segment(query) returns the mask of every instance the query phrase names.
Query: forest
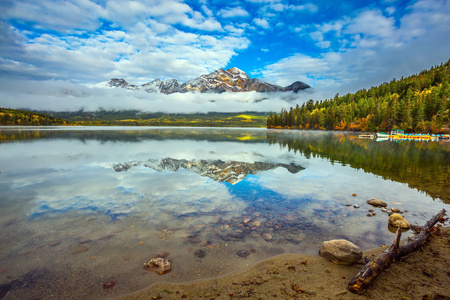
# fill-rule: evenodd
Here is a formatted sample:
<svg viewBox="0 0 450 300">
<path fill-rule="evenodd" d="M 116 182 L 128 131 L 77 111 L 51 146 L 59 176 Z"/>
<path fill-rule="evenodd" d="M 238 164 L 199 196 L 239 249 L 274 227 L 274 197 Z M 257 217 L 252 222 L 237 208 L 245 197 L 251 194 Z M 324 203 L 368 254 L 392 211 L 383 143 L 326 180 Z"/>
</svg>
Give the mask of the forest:
<svg viewBox="0 0 450 300">
<path fill-rule="evenodd" d="M 66 121 L 58 117 L 55 117 L 45 113 L 5 108 L 0 108 L 0 125 L 11 126 L 39 126 L 62 125 L 67 125 Z"/>
<path fill-rule="evenodd" d="M 264 112 L 222 113 L 216 112 L 188 114 L 172 114 L 145 112 L 134 110 L 121 110 L 109 111 L 101 109 L 91 112 L 82 110 L 71 112 L 40 112 L 20 110 L 5 108 L 0 108 L 0 125 L 9 126 L 47 126 L 52 125 L 56 126 L 60 125 L 83 126 L 180 126 L 203 127 L 265 127 L 267 118 L 269 114 Z"/>
<path fill-rule="evenodd" d="M 207 127 L 265 127 L 268 113 L 251 112 L 237 113 L 223 113 L 217 112 L 185 114 L 169 114 L 158 112 L 144 112 L 136 110 L 108 110 L 100 109 L 94 112 L 88 112 L 83 110 L 72 112 L 48 112 L 54 116 L 62 118 L 72 125 L 93 126 L 174 126 Z"/>
<path fill-rule="evenodd" d="M 402 129 L 406 132 L 425 133 L 449 133 L 450 113 L 450 79 L 449 60 L 444 64 L 422 71 L 418 74 L 384 83 L 376 87 L 360 90 L 355 93 L 342 96 L 338 94 L 332 99 L 316 101 L 310 100 L 300 106 L 292 107 L 288 110 L 283 110 L 279 113 L 270 113 L 267 122 L 267 128 L 301 129 L 367 131 L 373 132 L 378 131 L 389 131 L 393 129 Z"/>
</svg>

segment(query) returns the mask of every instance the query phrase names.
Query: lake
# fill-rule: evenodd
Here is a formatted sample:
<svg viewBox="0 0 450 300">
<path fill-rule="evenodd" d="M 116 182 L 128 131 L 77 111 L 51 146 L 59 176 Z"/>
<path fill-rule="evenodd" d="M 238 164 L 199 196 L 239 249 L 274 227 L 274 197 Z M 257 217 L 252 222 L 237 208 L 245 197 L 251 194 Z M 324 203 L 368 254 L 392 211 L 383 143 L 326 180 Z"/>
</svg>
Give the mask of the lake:
<svg viewBox="0 0 450 300">
<path fill-rule="evenodd" d="M 450 145 L 449 141 L 431 142 L 396 142 L 359 139 L 356 133 L 301 131 L 281 131 L 260 129 L 111 127 L 2 127 L 0 131 L 0 285 L 3 292 L 9 289 L 6 299 L 92 299 L 107 298 L 134 292 L 159 282 L 184 282 L 221 276 L 248 268 L 265 259 L 285 253 L 317 254 L 322 241 L 345 237 L 365 250 L 391 244 L 395 235 L 387 224 L 388 214 L 367 204 L 368 199 L 377 198 L 400 210 L 411 224 L 422 225 L 442 208 L 450 209 Z M 171 259 L 172 271 L 164 276 L 145 270 L 143 265 L 157 254 Z M 112 289 L 103 288 L 104 283 L 117 283 Z M 409 230 L 404 236 L 413 235 Z"/>
</svg>

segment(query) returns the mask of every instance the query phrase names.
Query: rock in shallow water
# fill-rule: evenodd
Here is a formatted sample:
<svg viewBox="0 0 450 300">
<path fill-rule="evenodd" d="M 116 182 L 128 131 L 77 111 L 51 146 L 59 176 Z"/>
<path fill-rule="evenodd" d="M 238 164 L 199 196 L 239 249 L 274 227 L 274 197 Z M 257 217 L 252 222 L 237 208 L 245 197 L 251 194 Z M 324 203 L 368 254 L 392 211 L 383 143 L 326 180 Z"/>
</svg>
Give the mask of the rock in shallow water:
<svg viewBox="0 0 450 300">
<path fill-rule="evenodd" d="M 321 256 L 322 256 L 333 262 L 333 263 L 345 265 L 351 265 L 359 261 L 362 257 L 362 252 L 360 248 L 354 244 L 346 240 L 342 239 L 337 239 L 339 240 L 335 240 L 327 241 L 323 242 L 319 252 Z"/>
<path fill-rule="evenodd" d="M 170 261 L 166 258 L 153 258 L 155 259 L 151 259 L 148 263 L 146 263 L 144 268 L 149 271 L 153 271 L 161 275 L 168 273 L 171 271 L 171 265 Z"/>
<path fill-rule="evenodd" d="M 72 250 L 71 253 L 72 254 L 74 255 L 79 254 L 88 250 L 88 248 L 87 244 L 83 244 L 78 247 Z"/>
<path fill-rule="evenodd" d="M 271 238 L 273 238 L 271 234 L 267 233 L 263 233 L 261 236 L 264 240 L 269 241 L 273 239 Z"/>
<path fill-rule="evenodd" d="M 114 281 L 108 282 L 104 284 L 103 283 L 103 288 L 106 289 L 110 289 L 114 288 L 114 287 L 117 283 L 119 281 L 115 280 Z"/>
<path fill-rule="evenodd" d="M 4 298 L 7 294 L 8 292 L 11 288 L 11 284 L 1 284 L 0 287 L 0 299 Z"/>
<path fill-rule="evenodd" d="M 250 255 L 250 252 L 246 250 L 240 250 L 236 251 L 236 254 L 240 257 L 246 257 Z"/>
<path fill-rule="evenodd" d="M 204 258 L 206 256 L 206 252 L 204 250 L 200 249 L 199 249 L 195 251 L 194 254 L 196 257 L 200 258 Z"/>
<path fill-rule="evenodd" d="M 377 199 L 369 199 L 371 200 L 367 200 L 367 203 L 375 207 L 387 207 L 387 203 L 381 200 Z"/>
</svg>

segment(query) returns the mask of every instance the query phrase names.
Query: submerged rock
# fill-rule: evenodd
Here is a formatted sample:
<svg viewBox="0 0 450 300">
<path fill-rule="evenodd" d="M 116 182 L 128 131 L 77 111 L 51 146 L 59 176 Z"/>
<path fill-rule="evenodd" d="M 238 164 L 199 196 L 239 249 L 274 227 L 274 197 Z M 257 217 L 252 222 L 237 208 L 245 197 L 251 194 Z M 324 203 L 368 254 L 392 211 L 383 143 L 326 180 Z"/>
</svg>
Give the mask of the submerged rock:
<svg viewBox="0 0 450 300">
<path fill-rule="evenodd" d="M 1 284 L 0 287 L 0 299 L 4 298 L 7 294 L 11 288 L 11 284 L 7 283 L 9 284 Z"/>
<path fill-rule="evenodd" d="M 246 250 L 240 250 L 236 251 L 236 254 L 240 257 L 246 257 L 250 255 L 250 252 Z"/>
<path fill-rule="evenodd" d="M 159 257 L 160 258 L 155 258 L 150 260 L 149 262 L 145 264 L 145 269 L 151 271 L 153 271 L 161 275 L 168 273 L 171 271 L 171 262 L 167 258 L 163 258 Z"/>
<path fill-rule="evenodd" d="M 78 247 L 72 250 L 71 253 L 72 254 L 74 255 L 79 254 L 88 250 L 88 246 L 87 244 L 83 244 Z"/>
<path fill-rule="evenodd" d="M 106 289 L 110 289 L 114 288 L 118 281 L 117 280 L 113 280 L 115 281 L 108 282 L 104 284 L 103 283 L 103 288 Z"/>
<path fill-rule="evenodd" d="M 342 239 L 337 239 L 339 240 L 335 240 L 327 241 L 323 242 L 319 252 L 320 255 L 337 264 L 347 265 L 351 265 L 359 261 L 362 257 L 362 252 L 360 248 L 354 244 L 346 240 Z"/>
<path fill-rule="evenodd" d="M 204 250 L 200 249 L 199 249 L 195 251 L 194 254 L 196 257 L 200 258 L 204 258 L 206 256 L 206 252 Z"/>
<path fill-rule="evenodd" d="M 409 229 L 410 227 L 410 225 L 408 221 L 401 215 L 397 213 L 393 213 L 395 214 L 391 214 L 389 218 L 389 225 L 393 226 L 394 227 L 400 227 L 405 229 Z"/>
<path fill-rule="evenodd" d="M 221 240 L 226 241 L 230 241 L 231 239 L 227 236 L 221 235 L 219 236 Z"/>
<path fill-rule="evenodd" d="M 387 203 L 381 200 L 377 199 L 369 199 L 371 200 L 367 200 L 367 203 L 375 207 L 387 207 Z"/>
<path fill-rule="evenodd" d="M 264 240 L 269 241 L 273 239 L 271 238 L 273 238 L 271 234 L 267 233 L 263 233 L 262 235 L 261 233 L 261 236 Z"/>
<path fill-rule="evenodd" d="M 193 244 L 196 244 L 201 243 L 201 239 L 197 237 L 191 237 L 193 238 L 189 238 L 188 241 Z"/>
</svg>

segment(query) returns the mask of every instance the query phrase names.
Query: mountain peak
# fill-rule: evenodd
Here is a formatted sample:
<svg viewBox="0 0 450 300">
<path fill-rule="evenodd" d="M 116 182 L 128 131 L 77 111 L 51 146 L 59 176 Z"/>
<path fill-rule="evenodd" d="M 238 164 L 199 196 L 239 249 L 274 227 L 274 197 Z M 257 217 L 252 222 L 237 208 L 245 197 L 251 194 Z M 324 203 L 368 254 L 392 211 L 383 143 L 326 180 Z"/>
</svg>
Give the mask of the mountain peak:
<svg viewBox="0 0 450 300">
<path fill-rule="evenodd" d="M 301 90 L 311 87 L 303 82 L 298 81 L 284 88 L 280 86 L 264 82 L 257 79 L 252 79 L 243 71 L 235 67 L 226 70 L 219 69 L 209 74 L 206 74 L 182 84 L 175 79 L 172 79 L 164 81 L 157 79 L 142 85 L 134 85 L 130 84 L 124 79 L 113 78 L 107 83 L 107 87 L 122 88 L 129 90 L 137 90 L 142 89 L 148 92 L 154 92 L 167 94 L 191 92 L 211 93 L 234 92 L 246 92 L 253 91 L 265 93 L 266 92 L 287 92 L 291 91 L 295 93 Z"/>
<path fill-rule="evenodd" d="M 227 72 L 231 73 L 231 74 L 246 78 L 250 78 L 245 72 L 241 70 L 236 67 L 235 67 L 228 69 Z"/>
</svg>

